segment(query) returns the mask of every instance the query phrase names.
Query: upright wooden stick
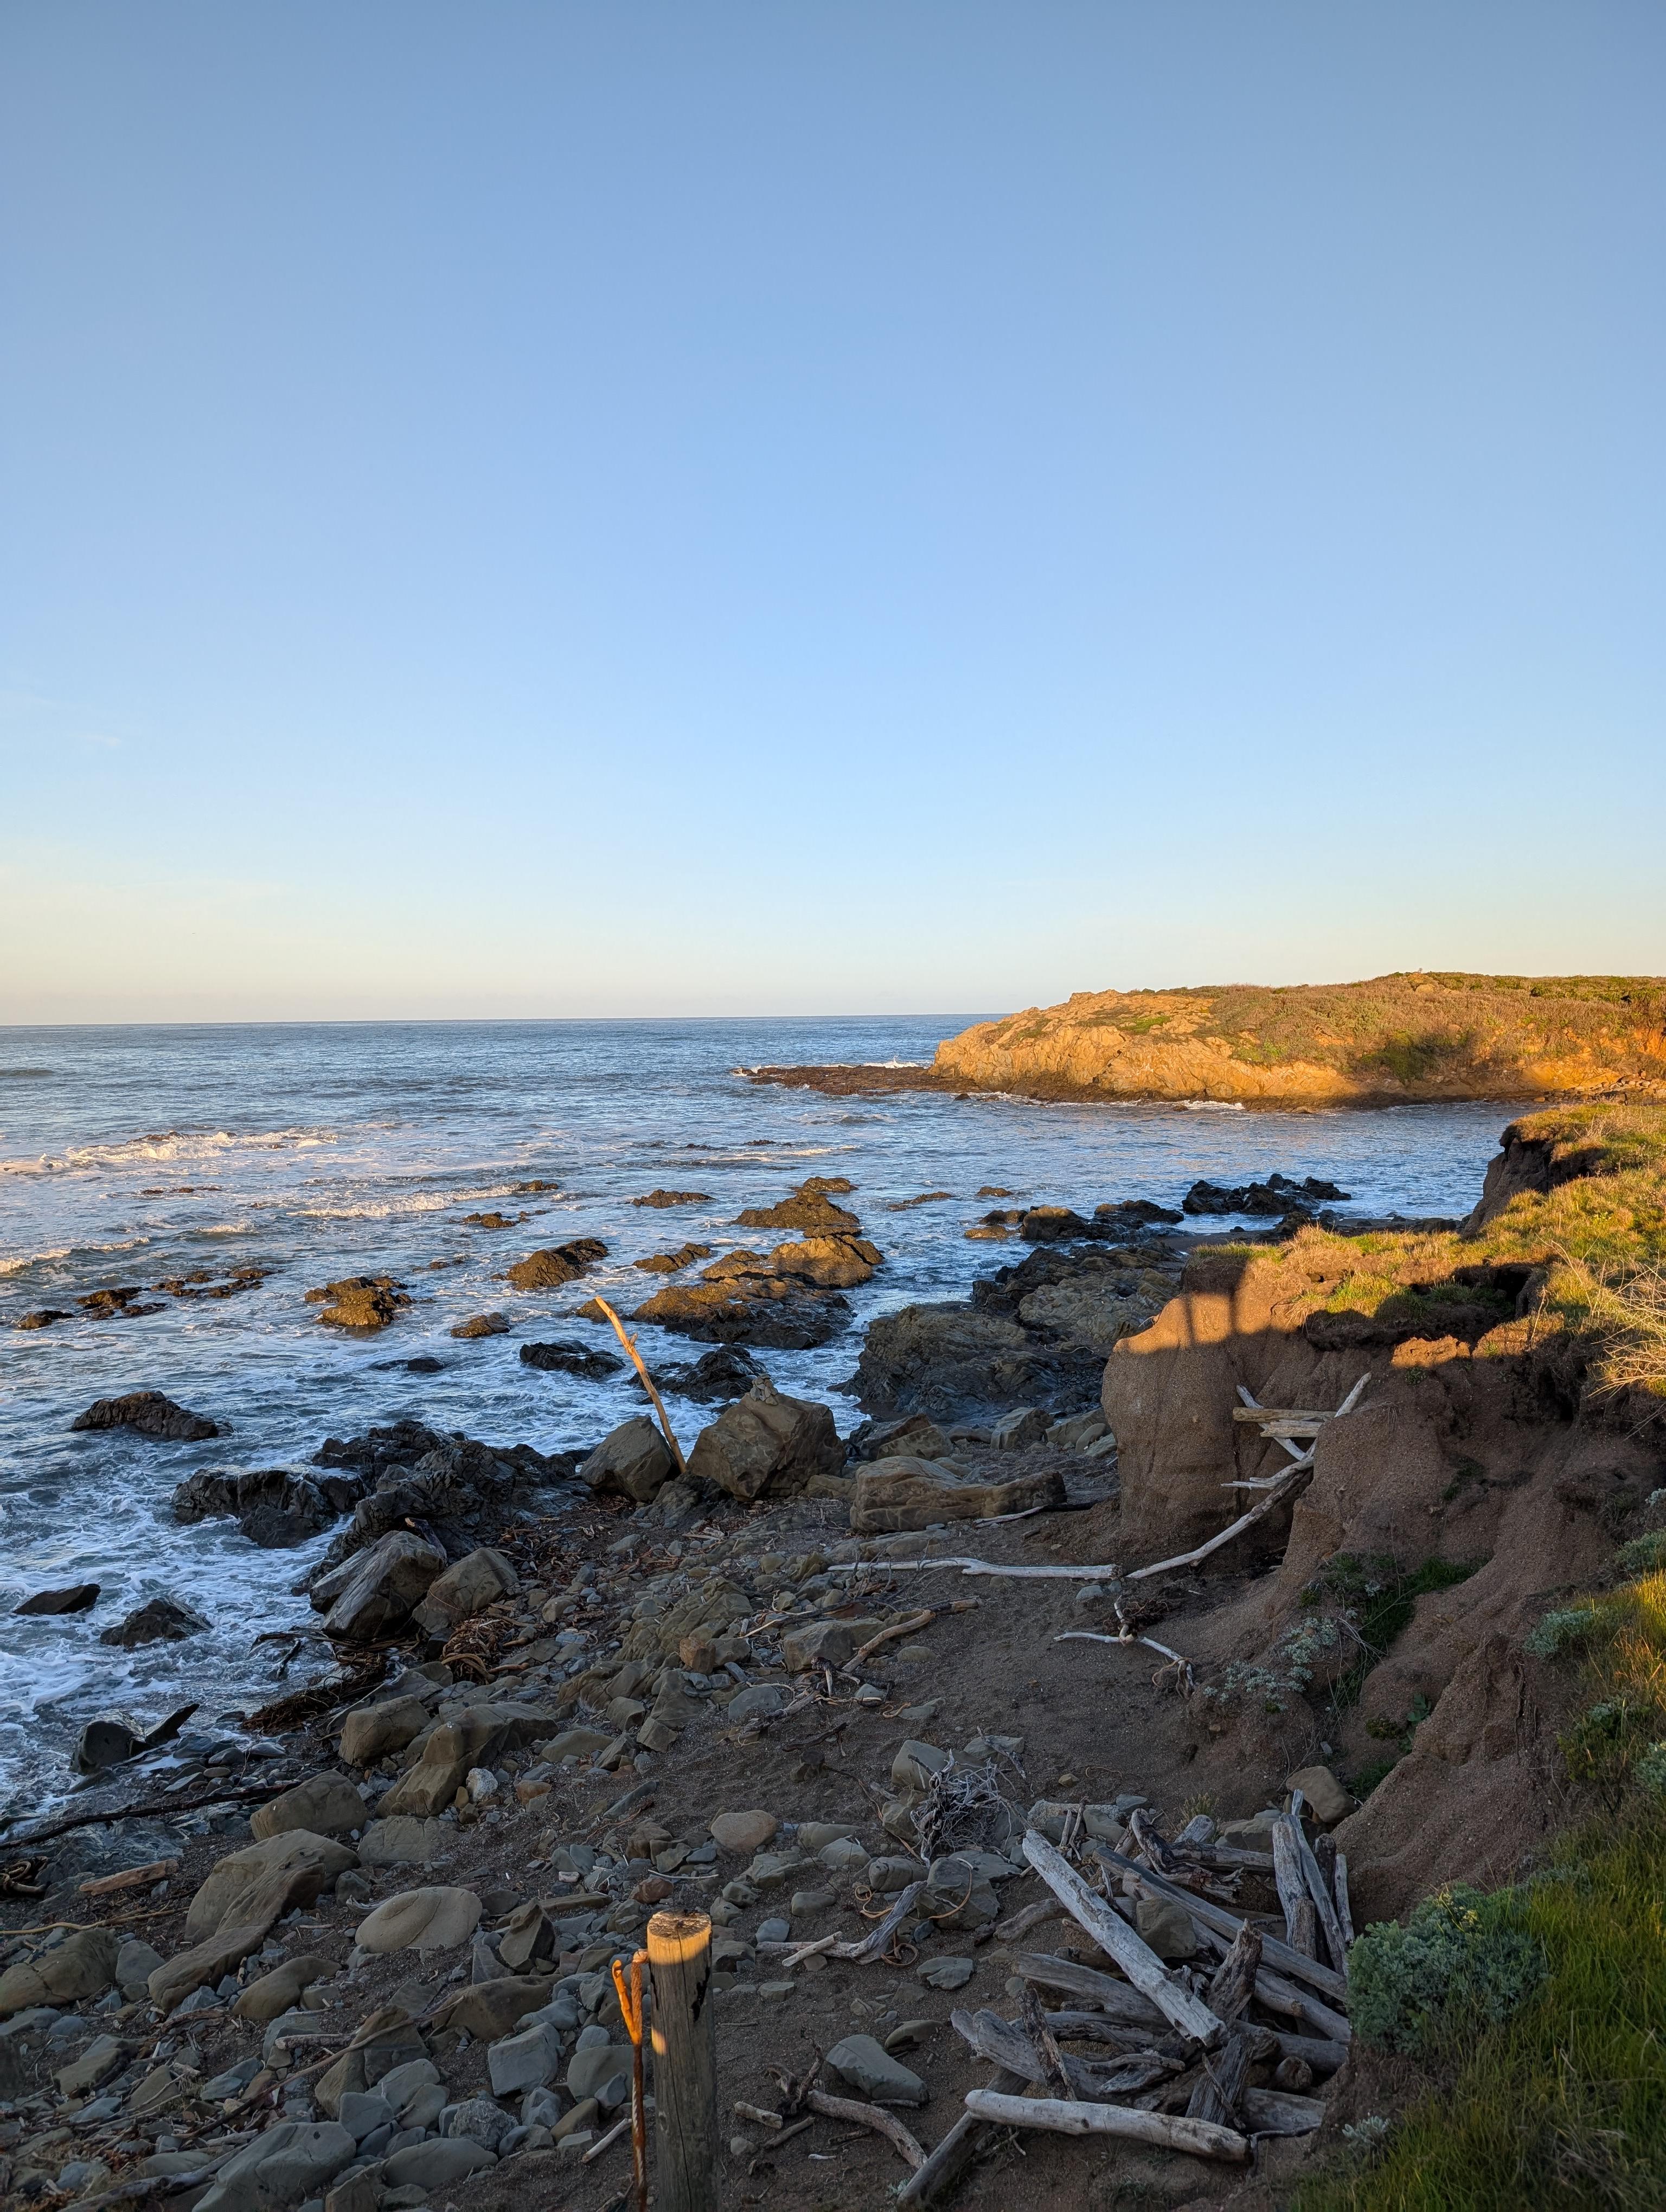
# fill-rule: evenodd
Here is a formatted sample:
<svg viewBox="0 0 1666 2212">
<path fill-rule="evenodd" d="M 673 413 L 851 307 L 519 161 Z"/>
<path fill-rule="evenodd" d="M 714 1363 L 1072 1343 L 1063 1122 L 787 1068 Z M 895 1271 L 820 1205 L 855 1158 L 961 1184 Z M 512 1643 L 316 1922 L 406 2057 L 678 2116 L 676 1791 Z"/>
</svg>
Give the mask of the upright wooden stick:
<svg viewBox="0 0 1666 2212">
<path fill-rule="evenodd" d="M 705 1913 L 656 1912 L 648 1925 L 647 1947 L 653 1993 L 652 2040 L 655 2063 L 657 2202 L 661 2212 L 718 2212 L 718 2118 L 715 2081 L 713 2008 L 710 2003 L 711 1922 Z"/>
<path fill-rule="evenodd" d="M 637 1350 L 634 1340 L 628 1334 L 619 1316 L 608 1303 L 599 1296 L 593 1301 L 612 1326 L 620 1342 L 630 1359 L 655 1410 L 665 1437 L 680 1474 L 686 1476 L 687 1468 L 683 1452 L 672 1430 L 660 1395 Z"/>
</svg>

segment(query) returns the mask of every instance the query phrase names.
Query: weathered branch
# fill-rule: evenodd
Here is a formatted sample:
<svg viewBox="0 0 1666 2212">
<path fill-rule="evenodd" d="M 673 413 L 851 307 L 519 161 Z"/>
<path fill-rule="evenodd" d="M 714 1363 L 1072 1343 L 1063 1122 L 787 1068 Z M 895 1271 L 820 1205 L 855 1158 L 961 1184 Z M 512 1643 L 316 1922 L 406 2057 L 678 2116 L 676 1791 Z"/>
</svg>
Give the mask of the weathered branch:
<svg viewBox="0 0 1666 2212">
<path fill-rule="evenodd" d="M 1071 2103 L 1054 2099 L 1031 2099 L 973 2089 L 965 2098 L 966 2111 L 981 2118 L 1013 2128 L 1035 2128 L 1069 2135 L 1101 2134 L 1125 2138 L 1189 2154 L 1236 2163 L 1245 2163 L 1250 2153 L 1248 2140 L 1234 2130 L 1183 2118 L 1174 2118 L 1107 2103 Z"/>
<path fill-rule="evenodd" d="M 1094 1845 L 1094 1855 L 1119 1872 L 1129 1871 L 1164 1900 L 1183 1904 L 1197 1921 L 1231 1941 L 1246 1923 L 1243 1917 L 1178 1886 L 1109 1846 Z M 1303 1980 L 1334 2001 L 1345 2006 L 1349 1996 L 1346 1977 L 1263 1934 L 1263 1960 L 1266 1964 Z"/>
<path fill-rule="evenodd" d="M 628 1334 L 621 1319 L 608 1302 L 598 1296 L 593 1302 L 611 1325 L 620 1342 L 635 1367 L 644 1389 L 654 1407 L 663 1433 L 680 1475 L 686 1477 L 687 1467 L 682 1449 L 676 1437 L 659 1393 L 632 1338 Z"/>
<path fill-rule="evenodd" d="M 1032 1829 L 1024 1837 L 1025 1856 L 1077 1921 L 1132 1982 L 1180 2032 L 1207 2045 L 1218 2042 L 1223 2031 L 1218 2017 L 1170 1973 L 1138 1934 L 1104 1901 L 1045 1838 Z"/>
<path fill-rule="evenodd" d="M 865 2102 L 835 2096 L 814 2087 L 807 2092 L 806 2102 L 817 2113 L 849 2124 L 862 2125 L 886 2137 L 914 2172 L 917 2172 L 926 2165 L 926 2152 L 898 2119 L 885 2108 Z"/>
</svg>

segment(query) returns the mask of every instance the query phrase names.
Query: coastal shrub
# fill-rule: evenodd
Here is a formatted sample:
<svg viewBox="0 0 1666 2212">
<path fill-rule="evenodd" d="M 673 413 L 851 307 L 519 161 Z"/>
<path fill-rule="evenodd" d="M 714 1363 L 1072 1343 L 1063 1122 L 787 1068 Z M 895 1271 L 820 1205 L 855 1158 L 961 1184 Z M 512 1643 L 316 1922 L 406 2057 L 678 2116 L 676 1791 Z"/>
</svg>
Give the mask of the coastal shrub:
<svg viewBox="0 0 1666 2212">
<path fill-rule="evenodd" d="M 1367 1675 L 1412 1621 L 1418 1597 L 1461 1584 L 1478 1571 L 1481 1561 L 1459 1562 L 1432 1558 L 1411 1570 L 1392 1555 L 1338 1553 L 1303 1593 L 1304 1606 L 1321 1604 L 1328 1595 L 1339 1601 L 1359 1647 L 1359 1656 L 1336 1682 L 1334 1695 L 1337 1706 L 1357 1705 Z M 1427 1717 L 1427 1705 L 1415 1719 Z"/>
<path fill-rule="evenodd" d="M 1548 1611 L 1523 1639 L 1523 1650 L 1532 1656 L 1550 1660 L 1582 1644 L 1596 1626 L 1596 1614 L 1590 1605 Z"/>
<path fill-rule="evenodd" d="M 1535 1940 L 1513 1923 L 1511 1892 L 1488 1896 L 1459 1885 L 1423 1900 L 1405 1924 L 1385 1923 L 1370 1926 L 1357 1941 L 1349 1956 L 1350 2010 L 1354 2027 L 1362 2039 L 1375 2047 L 1419 2057 L 1432 2057 L 1477 2027 L 1507 2019 L 1544 1978 L 1543 1954 Z"/>
<path fill-rule="evenodd" d="M 1666 1530 L 1653 1532 L 1634 1539 L 1621 1546 L 1616 1556 L 1615 1565 L 1621 1574 L 1636 1575 L 1666 1565 Z"/>
</svg>

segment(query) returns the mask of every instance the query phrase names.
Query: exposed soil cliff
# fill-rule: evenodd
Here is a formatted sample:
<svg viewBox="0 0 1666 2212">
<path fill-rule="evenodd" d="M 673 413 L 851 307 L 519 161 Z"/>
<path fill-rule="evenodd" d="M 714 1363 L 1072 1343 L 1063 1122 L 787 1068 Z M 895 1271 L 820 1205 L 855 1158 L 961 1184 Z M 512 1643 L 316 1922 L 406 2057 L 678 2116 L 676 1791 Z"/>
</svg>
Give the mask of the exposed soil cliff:
<svg viewBox="0 0 1666 2212">
<path fill-rule="evenodd" d="M 1621 1089 L 1666 1096 L 1666 981 L 1659 978 L 1523 978 L 1413 972 L 1341 986 L 1210 987 L 1174 991 L 1078 993 L 1061 1006 L 1025 1010 L 943 1042 L 930 1068 L 802 1068 L 755 1070 L 756 1079 L 792 1081 L 836 1091 L 920 1088 L 1011 1092 L 1043 1098 L 1205 1098 L 1263 1104 L 1587 1096 Z"/>
</svg>

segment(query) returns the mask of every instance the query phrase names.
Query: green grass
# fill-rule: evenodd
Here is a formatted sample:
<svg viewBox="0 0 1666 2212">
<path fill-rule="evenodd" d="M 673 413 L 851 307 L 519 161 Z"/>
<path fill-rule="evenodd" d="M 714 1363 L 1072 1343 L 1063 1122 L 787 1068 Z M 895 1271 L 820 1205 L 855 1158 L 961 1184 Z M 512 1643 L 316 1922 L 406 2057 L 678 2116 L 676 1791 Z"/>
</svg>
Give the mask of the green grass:
<svg viewBox="0 0 1666 2212">
<path fill-rule="evenodd" d="M 1537 1647 L 1580 1669 L 1590 1702 L 1559 1741 L 1571 1773 L 1605 1809 L 1602 1817 L 1567 1837 L 1548 1872 L 1487 1901 L 1484 1912 L 1543 1958 L 1544 1978 L 1507 2018 L 1476 2028 L 1474 2008 L 1459 2007 L 1444 2037 L 1434 2021 L 1424 2045 L 1437 2054 L 1432 2090 L 1399 2120 L 1374 2158 L 1356 2152 L 1297 2191 L 1292 2212 L 1517 2212 L 1533 2207 L 1656 2212 L 1666 2199 L 1666 1572 L 1651 1570 L 1633 1582 L 1545 1620 Z"/>
</svg>

